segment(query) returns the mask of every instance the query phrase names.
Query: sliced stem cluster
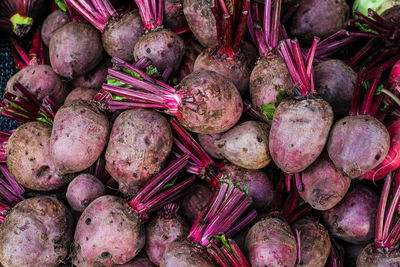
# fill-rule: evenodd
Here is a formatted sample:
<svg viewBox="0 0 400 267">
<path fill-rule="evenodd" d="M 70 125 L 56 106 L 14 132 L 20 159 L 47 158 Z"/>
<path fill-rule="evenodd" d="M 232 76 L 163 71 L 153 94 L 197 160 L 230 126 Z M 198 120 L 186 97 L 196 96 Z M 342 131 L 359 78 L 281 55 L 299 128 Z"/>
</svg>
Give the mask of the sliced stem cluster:
<svg viewBox="0 0 400 267">
<path fill-rule="evenodd" d="M 164 0 L 135 0 L 136 5 L 138 6 L 139 10 L 142 20 L 145 32 L 146 31 L 147 32 L 152 30 L 156 30 L 162 27 L 163 22 L 164 10 Z"/>
<path fill-rule="evenodd" d="M 25 191 L 25 190 L 13 177 L 5 164 L 0 164 L 0 173 L 1 171 L 3 177 L 0 178 L 0 202 L 5 203 L 12 206 L 24 199 L 22 195 Z"/>
<path fill-rule="evenodd" d="M 358 17 L 349 21 L 349 26 L 358 27 L 362 29 L 362 32 L 351 32 L 351 36 L 356 36 L 372 38 L 380 38 L 385 37 L 391 39 L 398 39 L 399 35 L 399 28 L 398 26 L 400 21 L 394 21 L 386 19 L 379 15 L 371 9 L 369 9 L 368 12 L 369 17 L 357 11 L 354 11 L 354 14 Z"/>
<path fill-rule="evenodd" d="M 15 37 L 11 39 L 12 43 L 11 52 L 15 64 L 18 69 L 22 69 L 28 66 L 36 65 L 45 64 L 45 57 L 44 46 L 41 40 L 41 35 L 40 26 L 34 30 L 33 36 L 32 45 L 28 54 L 16 40 Z"/>
<path fill-rule="evenodd" d="M 219 236 L 214 236 L 210 238 L 210 244 L 207 249 L 208 254 L 222 267 L 250 267 L 250 265 L 246 258 L 235 241 L 231 239 L 227 239 L 224 235 L 217 235 Z"/>
</svg>

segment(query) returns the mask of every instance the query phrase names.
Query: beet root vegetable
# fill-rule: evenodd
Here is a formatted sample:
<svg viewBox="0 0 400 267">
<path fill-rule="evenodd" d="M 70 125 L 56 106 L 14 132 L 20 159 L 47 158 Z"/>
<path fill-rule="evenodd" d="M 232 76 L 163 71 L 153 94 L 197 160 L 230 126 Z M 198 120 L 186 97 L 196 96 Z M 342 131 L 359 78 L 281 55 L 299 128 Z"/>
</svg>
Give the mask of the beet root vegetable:
<svg viewBox="0 0 400 267">
<path fill-rule="evenodd" d="M 216 140 L 215 143 L 225 158 L 231 162 L 241 167 L 249 169 L 260 169 L 268 165 L 271 160 L 268 149 L 269 128 L 268 124 L 254 121 L 247 121 L 233 128 L 222 135 L 220 139 Z"/>
<path fill-rule="evenodd" d="M 69 93 L 65 100 L 64 105 L 68 104 L 74 101 L 79 99 L 82 100 L 87 100 L 85 101 L 93 100 L 98 91 L 94 90 L 94 89 L 82 87 L 77 87 L 79 88 L 76 88 Z"/>
<path fill-rule="evenodd" d="M 126 263 L 136 256 L 145 245 L 145 241 L 144 228 L 139 219 L 139 215 L 133 212 L 126 201 L 117 197 L 107 195 L 98 198 L 91 203 L 84 211 L 79 219 L 75 232 L 74 243 L 73 263 L 78 266 L 94 266 L 92 265 L 112 266 L 115 264 L 122 264 Z"/>
<path fill-rule="evenodd" d="M 364 186 L 358 185 L 350 190 L 340 203 L 331 209 L 323 212 L 323 217 L 326 227 L 333 236 L 350 243 L 359 244 L 365 244 L 373 240 L 375 225 L 376 213 L 378 206 L 378 196 L 371 190 Z"/>
<path fill-rule="evenodd" d="M 245 246 L 252 266 L 256 267 L 273 266 L 295 266 L 297 257 L 297 247 L 296 240 L 288 224 L 278 217 L 267 217 L 262 219 L 252 226 L 246 237 Z"/>
<path fill-rule="evenodd" d="M 299 262 L 301 266 L 318 267 L 324 267 L 326 263 L 330 253 L 331 249 L 331 243 L 329 234 L 322 224 L 315 220 L 310 218 L 303 218 L 296 221 L 291 227 L 300 234 L 300 242 L 301 246 L 299 249 L 301 252 L 301 258 Z"/>
<path fill-rule="evenodd" d="M 21 202 L 10 211 L 5 220 L 0 226 L 0 261 L 3 266 L 56 266 L 67 257 L 73 232 L 73 222 L 71 214 L 68 210 L 61 202 L 54 198 L 47 196 L 28 198 Z"/>
<path fill-rule="evenodd" d="M 315 72 L 315 81 L 317 90 L 320 96 L 331 105 L 335 114 L 340 115 L 345 115 L 349 112 L 355 85 L 357 78 L 357 74 L 348 66 L 340 60 L 332 59 L 323 62 L 317 65 L 314 70 Z"/>
<path fill-rule="evenodd" d="M 359 255 L 357 259 L 356 267 L 394 267 L 399 266 L 400 262 L 400 251 L 398 249 L 386 252 L 385 253 L 384 248 L 376 248 L 372 242 L 371 244 L 367 245 L 364 249 Z"/>
<path fill-rule="evenodd" d="M 182 212 L 191 223 L 193 223 L 200 212 L 205 208 L 212 196 L 213 195 L 211 190 L 210 190 L 208 186 L 201 184 L 197 184 L 193 186 L 192 192 L 187 195 L 182 199 L 182 202 L 181 206 Z"/>
<path fill-rule="evenodd" d="M 105 189 L 103 183 L 97 178 L 90 174 L 85 173 L 77 176 L 69 185 L 66 193 L 66 197 L 72 209 L 79 212 L 83 212 L 86 207 L 94 200 L 99 197 L 105 194 Z"/>
<path fill-rule="evenodd" d="M 32 190 L 47 191 L 59 188 L 66 184 L 71 180 L 68 177 L 59 175 L 57 173 L 56 167 L 53 163 L 49 155 L 50 153 L 50 148 L 51 126 L 42 122 L 35 121 L 26 123 L 17 128 L 15 132 L 12 134 L 7 143 L 7 167 L 15 179 L 23 186 Z"/>
<path fill-rule="evenodd" d="M 91 26 L 84 23 L 70 22 L 54 32 L 50 40 L 49 53 L 51 65 L 56 73 L 66 78 L 71 79 L 86 74 L 97 66 L 101 62 L 103 49 L 99 33 Z"/>
<path fill-rule="evenodd" d="M 73 173 L 82 171 L 91 166 L 100 156 L 107 142 L 109 130 L 109 122 L 106 116 L 96 107 L 94 103 L 81 100 L 76 100 L 61 107 L 56 114 L 53 126 L 50 143 L 50 151 L 51 157 L 59 173 Z"/>
<path fill-rule="evenodd" d="M 323 1 L 313 0 L 301 0 L 298 8 L 293 16 L 290 30 L 292 34 L 302 41 L 305 42 L 311 43 L 315 35 L 316 36 L 322 39 L 324 39 L 342 29 L 346 28 L 347 21 L 349 16 L 349 7 L 345 0 L 327 0 Z M 320 20 L 324 17 L 323 21 Z"/>
<path fill-rule="evenodd" d="M 198 139 L 200 144 L 208 154 L 214 158 L 219 159 L 224 159 L 224 157 L 221 152 L 217 145 L 216 146 L 215 141 L 221 138 L 222 134 L 198 134 Z"/>
<path fill-rule="evenodd" d="M 183 0 L 168 0 L 163 4 L 165 5 L 164 14 L 164 25 L 174 31 L 182 28 L 186 26 L 186 19 L 183 12 Z"/>
<path fill-rule="evenodd" d="M 107 72 L 108 68 L 112 66 L 110 59 L 108 58 L 104 58 L 102 62 L 95 68 L 91 71 L 85 74 L 74 79 L 73 79 L 71 83 L 74 88 L 81 87 L 91 88 L 93 89 L 100 90 L 102 86 L 106 81 Z"/>
<path fill-rule="evenodd" d="M 120 114 L 114 122 L 106 152 L 106 168 L 109 173 L 119 184 L 120 191 L 128 194 L 136 190 L 147 182 L 150 178 L 161 170 L 166 159 L 171 152 L 172 144 L 172 134 L 171 129 L 167 121 L 162 115 L 155 111 L 144 109 L 135 109 L 125 111 Z"/>
<path fill-rule="evenodd" d="M 349 188 L 350 184 L 350 179 L 339 171 L 336 168 L 328 156 L 321 156 L 310 166 L 304 171 L 303 171 L 301 176 L 304 190 L 299 193 L 301 197 L 315 209 L 320 210 L 329 210 L 342 200 Z"/>
<path fill-rule="evenodd" d="M 59 105 L 63 103 L 67 95 L 67 88 L 64 82 L 57 75 L 50 66 L 46 65 L 33 65 L 25 68 L 20 71 L 10 78 L 10 79 L 7 83 L 6 92 L 11 93 L 17 96 L 23 97 L 23 94 L 13 86 L 17 81 L 26 88 L 37 100 L 41 101 L 44 97 L 48 96 Z"/>
<path fill-rule="evenodd" d="M 45 20 L 42 25 L 41 30 L 41 36 L 44 44 L 48 47 L 50 42 L 51 37 L 54 31 L 55 31 L 63 26 L 69 22 L 70 22 L 70 20 L 67 13 L 61 10 L 57 10 L 53 12 L 45 19 Z"/>
<path fill-rule="evenodd" d="M 201 251 L 195 251 L 192 246 L 192 245 L 187 242 L 174 241 L 167 246 L 163 255 L 160 265 L 160 267 L 183 267 L 187 266 L 200 267 L 213 267 L 217 266 L 212 261 L 207 255 L 207 254 Z"/>
</svg>

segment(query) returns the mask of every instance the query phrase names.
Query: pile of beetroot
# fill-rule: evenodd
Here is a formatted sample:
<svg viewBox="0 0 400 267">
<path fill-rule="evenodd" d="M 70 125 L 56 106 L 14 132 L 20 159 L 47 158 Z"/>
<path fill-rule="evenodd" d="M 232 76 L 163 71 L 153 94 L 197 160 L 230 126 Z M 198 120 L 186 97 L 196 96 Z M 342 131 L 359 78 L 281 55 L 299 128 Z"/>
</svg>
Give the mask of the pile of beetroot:
<svg viewBox="0 0 400 267">
<path fill-rule="evenodd" d="M 310 267 L 373 266 L 400 266 L 400 7 L 399 1 L 286 0 L 1 0 L 0 5 L 0 31 L 12 40 L 10 50 L 19 71 L 10 79 L 0 104 L 1 115 L 20 122 L 19 127 L 0 131 L 0 266 L 154 266 L 177 267 L 205 266 L 245 267 L 306 266 Z"/>
</svg>

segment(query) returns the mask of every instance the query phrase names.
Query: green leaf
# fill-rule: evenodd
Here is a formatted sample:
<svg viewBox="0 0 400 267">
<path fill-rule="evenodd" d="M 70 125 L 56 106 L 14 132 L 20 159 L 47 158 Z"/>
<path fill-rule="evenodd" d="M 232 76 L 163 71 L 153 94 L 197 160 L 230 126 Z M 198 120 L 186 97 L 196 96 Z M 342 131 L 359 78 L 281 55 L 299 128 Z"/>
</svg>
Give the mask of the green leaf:
<svg viewBox="0 0 400 267">
<path fill-rule="evenodd" d="M 227 240 L 226 236 L 222 234 L 223 235 L 214 235 L 210 237 L 213 238 L 214 238 L 220 241 L 224 246 L 228 248 L 229 251 L 232 251 L 231 247 L 228 240 Z"/>
<path fill-rule="evenodd" d="M 359 27 L 362 32 L 375 34 L 379 34 L 378 32 L 374 30 L 367 24 L 362 24 L 357 22 L 356 25 Z"/>
<path fill-rule="evenodd" d="M 161 188 L 160 191 L 164 191 L 164 190 L 169 188 L 173 186 L 175 183 L 177 179 L 177 177 L 173 177 L 175 178 L 173 179 L 168 183 Z"/>
<path fill-rule="evenodd" d="M 382 93 L 382 89 L 384 88 L 383 84 L 380 84 L 377 88 L 375 94 L 376 95 L 380 95 Z"/>
<path fill-rule="evenodd" d="M 368 90 L 368 89 L 370 86 L 370 82 L 368 81 L 364 81 L 362 84 L 362 86 L 364 90 Z"/>
<path fill-rule="evenodd" d="M 132 70 L 130 70 L 126 68 L 122 68 L 121 70 L 123 70 L 121 71 L 132 76 L 138 79 L 143 80 L 143 78 L 139 75 L 140 74 Z"/>
<path fill-rule="evenodd" d="M 285 94 L 285 90 L 283 89 L 281 89 L 277 95 L 276 98 L 276 106 L 277 106 L 281 103 L 283 99 L 283 95 Z"/>
<path fill-rule="evenodd" d="M 173 77 L 172 79 L 172 83 L 175 85 L 179 84 L 178 83 L 178 78 L 177 77 Z"/>
<path fill-rule="evenodd" d="M 261 107 L 261 109 L 263 113 L 267 118 L 268 120 L 272 120 L 275 112 L 276 111 L 276 107 L 274 103 L 270 103 L 266 104 L 263 104 Z"/>
<path fill-rule="evenodd" d="M 115 86 L 122 86 L 126 84 L 122 82 L 114 79 L 107 79 L 107 84 Z"/>
<path fill-rule="evenodd" d="M 157 74 L 157 76 L 161 76 L 161 74 L 156 67 L 155 67 L 151 65 L 146 68 L 146 73 L 147 75 L 152 76 L 153 74 Z"/>
<path fill-rule="evenodd" d="M 61 0 L 55 0 L 55 2 L 60 9 L 65 12 L 67 11 L 67 7 L 63 1 Z"/>
<path fill-rule="evenodd" d="M 43 122 L 51 126 L 53 125 L 53 119 L 52 119 L 45 114 L 41 112 L 39 114 L 42 116 L 38 118 L 35 120 Z"/>
</svg>

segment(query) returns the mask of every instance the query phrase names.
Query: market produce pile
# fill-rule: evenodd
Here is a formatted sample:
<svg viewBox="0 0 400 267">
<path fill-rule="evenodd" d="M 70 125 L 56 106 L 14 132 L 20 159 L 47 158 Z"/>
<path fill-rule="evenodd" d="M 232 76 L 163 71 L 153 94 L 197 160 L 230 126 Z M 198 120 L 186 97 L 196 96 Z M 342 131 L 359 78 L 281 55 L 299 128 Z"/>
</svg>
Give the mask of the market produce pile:
<svg viewBox="0 0 400 267">
<path fill-rule="evenodd" d="M 11 55 L 18 72 L 8 80 L 0 105 L 1 117 L 13 120 L 18 127 L 0 130 L 0 266 L 137 266 L 193 267 L 221 266 L 225 267 L 304 266 L 315 267 L 366 266 L 400 266 L 400 1 L 337 0 L 1 0 L 0 5 L 0 33 L 9 40 Z"/>
</svg>

